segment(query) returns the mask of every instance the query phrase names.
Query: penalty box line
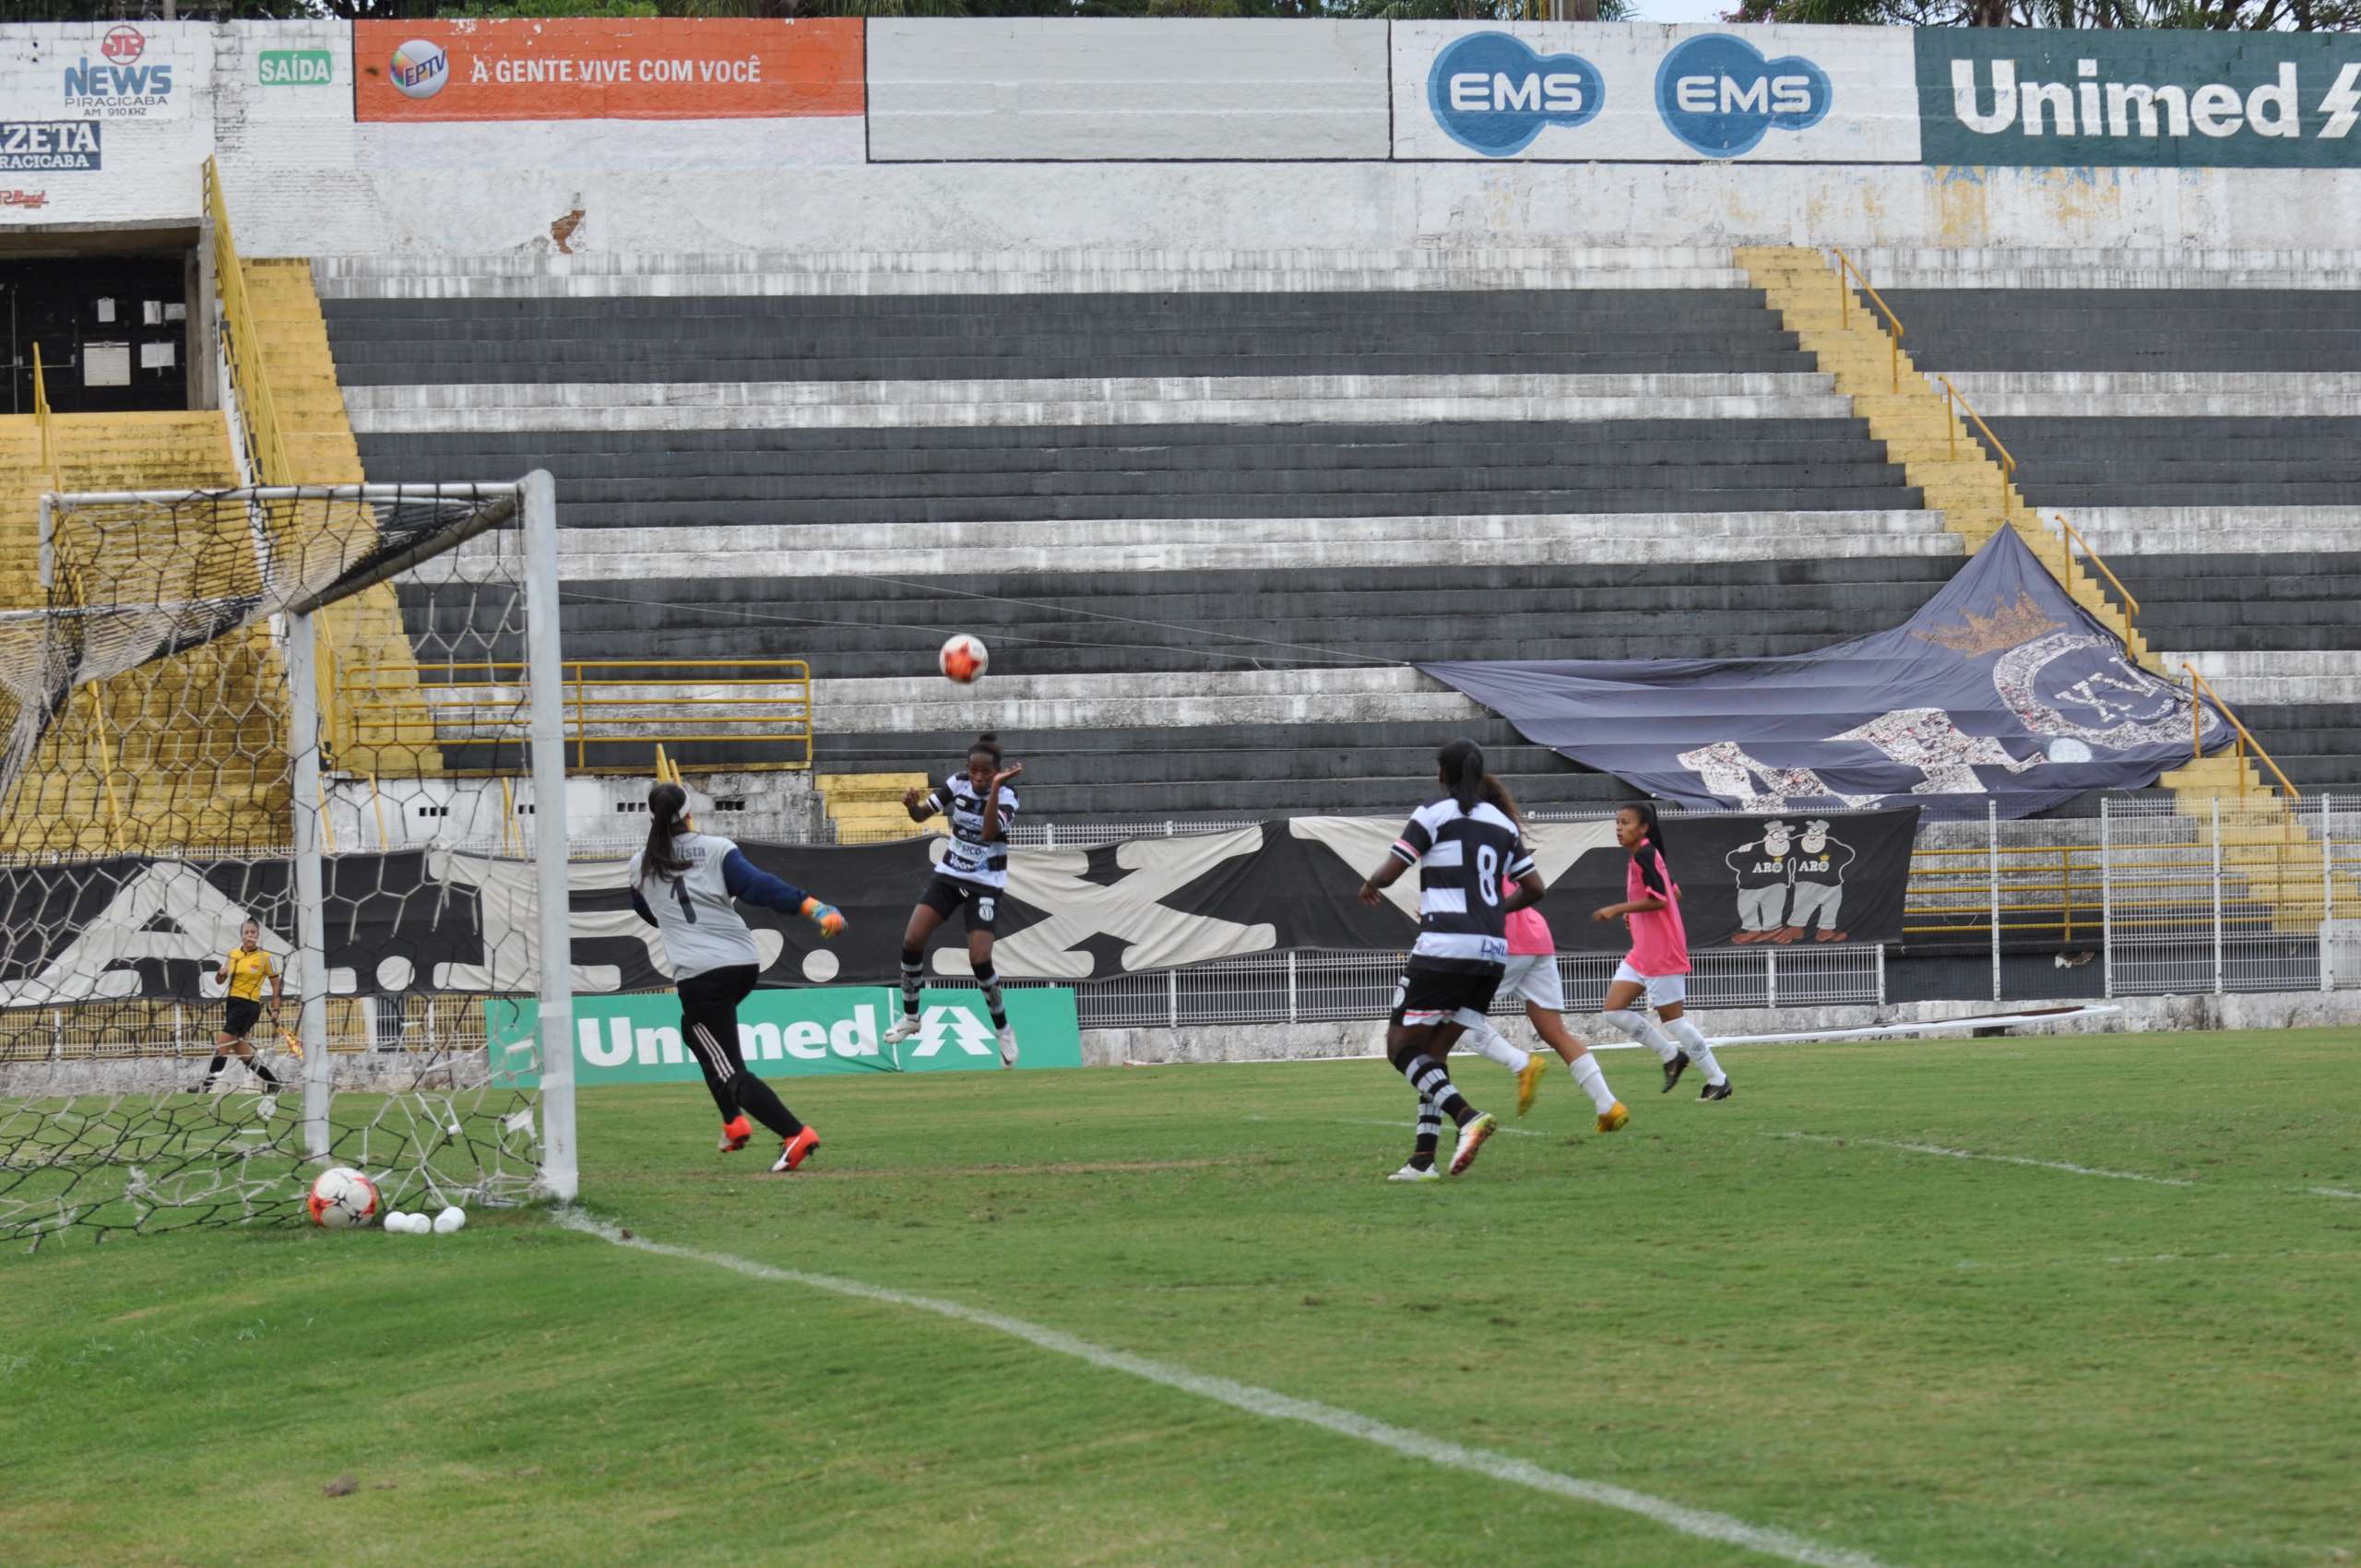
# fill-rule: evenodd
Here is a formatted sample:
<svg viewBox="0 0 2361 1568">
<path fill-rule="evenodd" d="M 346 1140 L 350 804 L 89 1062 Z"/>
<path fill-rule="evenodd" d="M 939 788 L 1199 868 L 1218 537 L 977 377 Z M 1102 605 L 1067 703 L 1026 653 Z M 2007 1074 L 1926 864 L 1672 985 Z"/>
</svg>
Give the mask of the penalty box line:
<svg viewBox="0 0 2361 1568">
<path fill-rule="evenodd" d="M 1103 1370 L 1117 1372 L 1264 1419 L 1296 1421 L 1432 1464 L 1643 1517 L 1677 1532 L 1815 1568 L 1886 1568 L 1875 1557 L 1620 1487 L 1564 1475 L 1496 1451 L 1472 1447 L 1346 1410 L 1105 1347 L 1052 1328 L 954 1301 L 652 1241 L 631 1234 L 573 1207 L 554 1216 L 561 1226 L 620 1247 L 727 1270 L 754 1279 L 919 1311 L 997 1332 Z"/>
</svg>

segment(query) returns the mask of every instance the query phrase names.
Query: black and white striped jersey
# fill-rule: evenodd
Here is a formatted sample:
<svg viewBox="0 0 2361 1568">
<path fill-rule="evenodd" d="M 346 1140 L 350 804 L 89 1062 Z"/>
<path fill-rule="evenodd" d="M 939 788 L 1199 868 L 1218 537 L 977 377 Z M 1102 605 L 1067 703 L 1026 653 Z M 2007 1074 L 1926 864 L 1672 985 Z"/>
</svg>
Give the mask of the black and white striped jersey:
<svg viewBox="0 0 2361 1568">
<path fill-rule="evenodd" d="M 1449 796 L 1426 804 L 1414 814 L 1391 850 L 1400 860 L 1419 869 L 1421 890 L 1421 929 L 1412 956 L 1450 965 L 1503 966 L 1507 957 L 1503 880 L 1518 881 L 1536 865 L 1513 821 L 1491 804 L 1479 801 L 1472 811 L 1465 811 Z"/>
<path fill-rule="evenodd" d="M 939 873 L 998 889 L 1007 885 L 1007 840 L 1019 805 L 1014 791 L 1003 784 L 998 791 L 999 838 L 986 843 L 984 802 L 966 774 L 953 774 L 930 794 L 925 803 L 947 815 L 952 839 L 938 868 Z"/>
</svg>

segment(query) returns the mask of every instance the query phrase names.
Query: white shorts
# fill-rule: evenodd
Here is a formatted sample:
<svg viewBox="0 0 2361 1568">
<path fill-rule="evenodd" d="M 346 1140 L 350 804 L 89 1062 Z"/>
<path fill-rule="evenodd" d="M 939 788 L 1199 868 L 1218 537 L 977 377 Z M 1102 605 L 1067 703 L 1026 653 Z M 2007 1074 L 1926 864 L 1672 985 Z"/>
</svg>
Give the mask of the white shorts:
<svg viewBox="0 0 2361 1568">
<path fill-rule="evenodd" d="M 1615 981 L 1634 983 L 1643 987 L 1648 1004 L 1655 1008 L 1685 1004 L 1686 992 L 1686 975 L 1674 975 L 1653 977 L 1645 976 L 1635 970 L 1628 961 L 1620 962 L 1613 978 Z"/>
<path fill-rule="evenodd" d="M 1511 955 L 1506 962 L 1499 994 L 1516 997 L 1551 1011 L 1566 1012 L 1561 979 L 1554 955 Z"/>
</svg>

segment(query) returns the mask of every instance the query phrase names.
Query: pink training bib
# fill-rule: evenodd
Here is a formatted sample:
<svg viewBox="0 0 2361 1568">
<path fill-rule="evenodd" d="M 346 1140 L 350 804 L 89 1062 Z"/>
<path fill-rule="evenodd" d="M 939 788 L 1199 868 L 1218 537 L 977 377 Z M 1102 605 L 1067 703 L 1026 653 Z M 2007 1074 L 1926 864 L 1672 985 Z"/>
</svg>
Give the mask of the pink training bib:
<svg viewBox="0 0 2361 1568">
<path fill-rule="evenodd" d="M 1552 934 L 1537 906 L 1510 912 L 1505 918 L 1505 931 L 1509 954 L 1513 956 L 1550 955 L 1555 951 Z M 1516 884 L 1503 880 L 1503 896 L 1513 893 Z"/>
<path fill-rule="evenodd" d="M 1651 978 L 1689 973 L 1691 968 L 1686 935 L 1679 907 L 1679 891 L 1659 851 L 1644 842 L 1627 864 L 1627 901 L 1636 901 L 1648 897 L 1664 897 L 1667 908 L 1659 911 L 1635 912 L 1627 917 L 1632 945 L 1627 961 L 1635 971 Z M 1664 891 L 1649 887 L 1643 873 L 1643 856 L 1646 856 Z"/>
</svg>

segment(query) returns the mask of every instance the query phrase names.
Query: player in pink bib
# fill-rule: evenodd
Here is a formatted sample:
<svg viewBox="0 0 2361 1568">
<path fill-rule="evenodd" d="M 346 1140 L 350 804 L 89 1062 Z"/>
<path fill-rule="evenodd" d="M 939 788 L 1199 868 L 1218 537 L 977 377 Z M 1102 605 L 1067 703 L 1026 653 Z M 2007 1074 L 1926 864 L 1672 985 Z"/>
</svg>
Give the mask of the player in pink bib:
<svg viewBox="0 0 2361 1568">
<path fill-rule="evenodd" d="M 1617 839 L 1632 856 L 1627 867 L 1626 901 L 1598 909 L 1593 918 L 1602 922 L 1623 918 L 1631 930 L 1631 949 L 1605 992 L 1603 1017 L 1655 1051 L 1664 1068 L 1663 1090 L 1669 1093 L 1692 1062 L 1703 1070 L 1707 1080 L 1699 1099 L 1718 1101 L 1731 1097 L 1731 1086 L 1704 1036 L 1684 1016 L 1686 977 L 1691 968 L 1679 904 L 1679 891 L 1666 860 L 1664 833 L 1653 803 L 1640 802 L 1619 808 L 1616 821 Z M 1663 1022 L 1660 1029 L 1631 1006 L 1643 994 Z"/>
<path fill-rule="evenodd" d="M 1628 1123 L 1629 1111 L 1609 1090 L 1599 1064 L 1585 1044 L 1568 1030 L 1563 1016 L 1565 1004 L 1552 932 L 1537 908 L 1525 908 L 1510 913 L 1504 921 L 1508 953 L 1500 991 L 1524 999 L 1526 1016 L 1540 1038 L 1562 1060 L 1593 1101 L 1600 1133 L 1619 1131 Z M 1489 1024 L 1468 1030 L 1465 1038 L 1471 1049 L 1517 1074 L 1519 1115 L 1529 1110 L 1544 1073 L 1547 1058 L 1520 1050 Z M 1498 778 L 1487 776 L 1483 797 L 1513 821 L 1521 821 L 1513 795 Z"/>
</svg>

